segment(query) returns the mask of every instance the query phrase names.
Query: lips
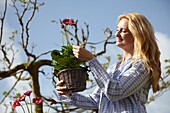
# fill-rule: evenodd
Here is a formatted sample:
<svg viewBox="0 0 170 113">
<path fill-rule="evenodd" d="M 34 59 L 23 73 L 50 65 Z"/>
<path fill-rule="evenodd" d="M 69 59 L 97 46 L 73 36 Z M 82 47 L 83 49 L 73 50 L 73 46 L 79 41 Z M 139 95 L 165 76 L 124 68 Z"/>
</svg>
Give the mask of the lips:
<svg viewBox="0 0 170 113">
<path fill-rule="evenodd" d="M 117 38 L 116 42 L 117 41 L 118 42 L 122 42 L 124 40 L 121 38 Z"/>
</svg>

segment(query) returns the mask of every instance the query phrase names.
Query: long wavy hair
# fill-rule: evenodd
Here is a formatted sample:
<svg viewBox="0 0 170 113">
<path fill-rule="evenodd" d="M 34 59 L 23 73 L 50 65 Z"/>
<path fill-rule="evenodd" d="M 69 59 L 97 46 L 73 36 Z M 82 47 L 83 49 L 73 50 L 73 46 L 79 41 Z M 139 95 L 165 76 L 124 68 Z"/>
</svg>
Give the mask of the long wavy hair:
<svg viewBox="0 0 170 113">
<path fill-rule="evenodd" d="M 155 37 L 153 28 L 151 24 L 145 16 L 140 14 L 140 13 L 133 12 L 131 13 L 127 13 L 119 16 L 118 18 L 118 22 L 123 18 L 129 19 L 128 20 L 128 27 L 134 38 L 134 50 L 133 59 L 136 60 L 141 59 L 144 61 L 144 65 L 147 67 L 148 71 L 151 76 L 151 82 L 152 88 L 154 93 L 158 91 L 159 91 L 159 80 L 161 77 L 160 57 L 160 52 L 157 43 L 156 37 Z"/>
</svg>

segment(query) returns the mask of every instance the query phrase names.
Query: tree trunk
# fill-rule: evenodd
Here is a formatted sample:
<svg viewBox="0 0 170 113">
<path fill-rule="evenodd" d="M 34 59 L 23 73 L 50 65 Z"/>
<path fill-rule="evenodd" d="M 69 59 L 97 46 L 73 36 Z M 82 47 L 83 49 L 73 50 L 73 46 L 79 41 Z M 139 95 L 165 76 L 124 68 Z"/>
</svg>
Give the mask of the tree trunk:
<svg viewBox="0 0 170 113">
<path fill-rule="evenodd" d="M 29 72 L 31 76 L 31 82 L 34 95 L 34 97 L 41 97 L 40 88 L 39 81 L 38 68 L 39 70 L 38 66 L 32 65 L 30 69 L 29 68 Z M 40 104 L 36 105 L 38 104 L 34 104 L 35 108 L 35 113 L 43 113 L 43 104 L 42 103 Z"/>
</svg>

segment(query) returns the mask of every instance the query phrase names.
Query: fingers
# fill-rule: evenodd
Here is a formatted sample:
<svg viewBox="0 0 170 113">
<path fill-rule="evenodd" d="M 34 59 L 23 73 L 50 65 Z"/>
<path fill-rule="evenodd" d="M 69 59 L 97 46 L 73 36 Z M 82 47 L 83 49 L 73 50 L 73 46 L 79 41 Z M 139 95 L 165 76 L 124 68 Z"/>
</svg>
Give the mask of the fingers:
<svg viewBox="0 0 170 113">
<path fill-rule="evenodd" d="M 72 92 L 70 91 L 58 91 L 58 94 L 61 95 L 71 96 Z"/>
<path fill-rule="evenodd" d="M 55 88 L 59 91 L 67 90 L 67 87 L 65 86 L 58 86 Z"/>
<path fill-rule="evenodd" d="M 73 53 L 77 59 L 78 57 L 79 59 L 80 53 L 80 47 L 78 46 L 73 45 Z"/>
<path fill-rule="evenodd" d="M 64 82 L 65 81 L 61 80 L 57 82 L 56 87 L 59 86 L 61 86 Z"/>
<path fill-rule="evenodd" d="M 63 80 L 59 80 L 61 81 L 58 81 L 56 85 L 56 89 L 59 95 L 63 95 L 70 96 L 72 93 L 72 91 L 67 91 L 67 87 L 66 86 L 62 86 L 62 85 L 64 81 Z"/>
<path fill-rule="evenodd" d="M 79 51 L 80 47 L 81 46 L 72 45 L 72 46 L 74 50 L 78 49 Z"/>
<path fill-rule="evenodd" d="M 92 59 L 93 57 L 94 59 L 94 55 L 92 53 L 85 49 L 79 46 L 77 46 L 73 45 L 73 53 L 75 57 L 83 61 L 87 61 L 86 62 Z"/>
<path fill-rule="evenodd" d="M 58 81 L 56 85 L 56 89 L 59 91 L 66 90 L 68 88 L 66 86 L 62 86 L 62 85 L 64 81 L 63 80 L 59 80 L 61 81 Z"/>
</svg>

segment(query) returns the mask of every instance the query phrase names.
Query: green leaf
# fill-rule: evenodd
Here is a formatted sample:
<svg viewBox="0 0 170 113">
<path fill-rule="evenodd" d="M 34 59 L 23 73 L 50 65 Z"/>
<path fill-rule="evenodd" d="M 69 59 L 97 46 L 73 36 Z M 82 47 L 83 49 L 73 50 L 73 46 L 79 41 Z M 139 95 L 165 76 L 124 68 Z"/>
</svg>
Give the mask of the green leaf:
<svg viewBox="0 0 170 113">
<path fill-rule="evenodd" d="M 4 90 L 3 95 L 7 95 L 8 93 L 9 92 L 5 91 Z"/>
<path fill-rule="evenodd" d="M 76 68 L 84 66 L 85 68 L 85 63 L 77 59 L 74 55 L 72 50 L 72 46 L 70 45 L 68 46 L 62 46 L 62 47 L 61 51 L 57 50 L 53 50 L 51 53 L 52 60 L 52 64 L 56 70 L 60 70 L 70 68 Z"/>
<path fill-rule="evenodd" d="M 153 95 L 152 97 L 150 97 L 149 101 L 150 99 L 150 101 L 154 101 L 155 99 Z"/>
<path fill-rule="evenodd" d="M 57 60 L 58 58 L 58 57 L 62 56 L 60 55 L 60 51 L 58 50 L 54 50 L 51 52 L 51 56 L 53 60 Z"/>
<path fill-rule="evenodd" d="M 54 56 L 61 56 L 60 53 L 60 51 L 58 50 L 53 50 L 51 53 L 52 58 Z"/>
<path fill-rule="evenodd" d="M 15 98 L 17 98 L 21 97 L 21 94 L 20 93 L 16 93 Z"/>
</svg>

